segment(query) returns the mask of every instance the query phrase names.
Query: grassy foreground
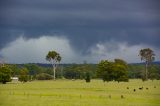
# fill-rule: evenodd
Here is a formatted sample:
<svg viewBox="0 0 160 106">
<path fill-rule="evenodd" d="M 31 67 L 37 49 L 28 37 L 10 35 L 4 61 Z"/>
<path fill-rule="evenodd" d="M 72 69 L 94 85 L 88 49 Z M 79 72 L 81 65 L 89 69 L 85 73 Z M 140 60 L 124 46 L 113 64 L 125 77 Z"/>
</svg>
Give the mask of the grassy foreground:
<svg viewBox="0 0 160 106">
<path fill-rule="evenodd" d="M 140 80 L 131 80 L 128 82 L 119 82 L 121 83 L 113 82 L 103 83 L 102 80 L 92 80 L 91 83 L 87 83 L 86 84 L 84 80 L 78 80 L 74 81 L 68 80 L 59 80 L 55 81 L 36 81 L 24 83 L 9 83 L 5 85 L 0 84 L 0 106 L 108 106 L 160 106 L 160 81 L 151 81 L 143 82 Z M 138 89 L 143 86 L 143 91 Z M 137 89 L 134 93 L 133 89 Z M 124 98 L 120 98 L 122 94 Z M 156 88 L 153 87 L 156 86 Z M 129 87 L 129 89 L 126 88 Z"/>
</svg>

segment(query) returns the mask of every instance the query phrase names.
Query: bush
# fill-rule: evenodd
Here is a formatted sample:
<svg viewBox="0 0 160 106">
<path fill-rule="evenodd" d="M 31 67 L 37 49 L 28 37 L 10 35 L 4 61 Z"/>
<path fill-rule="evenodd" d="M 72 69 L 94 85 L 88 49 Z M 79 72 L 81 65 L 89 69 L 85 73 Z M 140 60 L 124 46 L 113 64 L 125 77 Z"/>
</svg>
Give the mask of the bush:
<svg viewBox="0 0 160 106">
<path fill-rule="evenodd" d="M 10 82 L 11 80 L 11 69 L 7 66 L 0 66 L 0 82 L 3 82 L 1 83 L 6 84 L 6 82 Z"/>
<path fill-rule="evenodd" d="M 90 79 L 90 73 L 88 71 L 86 74 L 86 79 L 85 77 L 86 82 L 90 82 L 91 77 Z"/>
<path fill-rule="evenodd" d="M 19 77 L 19 81 L 23 82 L 27 82 L 29 78 L 28 75 L 20 75 Z"/>
<path fill-rule="evenodd" d="M 28 71 L 27 68 L 22 68 L 20 72 L 19 79 L 19 81 L 23 82 L 27 82 L 29 79 Z"/>
<path fill-rule="evenodd" d="M 53 79 L 53 76 L 49 74 L 43 73 L 41 73 L 37 75 L 36 78 L 38 80 L 49 80 Z"/>
</svg>

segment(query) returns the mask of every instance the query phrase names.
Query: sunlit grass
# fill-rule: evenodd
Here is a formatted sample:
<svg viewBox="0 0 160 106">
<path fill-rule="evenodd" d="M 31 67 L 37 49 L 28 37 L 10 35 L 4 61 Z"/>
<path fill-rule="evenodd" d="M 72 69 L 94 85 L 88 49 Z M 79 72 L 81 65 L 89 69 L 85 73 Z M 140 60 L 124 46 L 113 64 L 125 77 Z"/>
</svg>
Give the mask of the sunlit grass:
<svg viewBox="0 0 160 106">
<path fill-rule="evenodd" d="M 99 80 L 92 80 L 91 83 L 87 83 L 83 80 L 78 80 L 74 81 L 68 80 L 58 80 L 54 81 L 36 81 L 24 83 L 9 83 L 5 85 L 0 84 L 0 105 L 3 106 L 107 106 L 105 105 L 114 106 L 159 106 L 160 104 L 160 81 L 151 81 L 143 82 L 140 80 L 130 80 L 130 82 L 109 82 L 104 83 L 103 81 Z M 138 88 L 143 86 L 143 90 L 139 90 Z M 134 93 L 133 89 L 137 89 Z M 121 95 L 125 96 L 123 97 L 125 98 L 121 98 Z M 153 87 L 156 86 L 156 88 Z M 129 87 L 129 89 L 126 88 Z M 110 95 L 111 97 L 108 96 Z"/>
</svg>

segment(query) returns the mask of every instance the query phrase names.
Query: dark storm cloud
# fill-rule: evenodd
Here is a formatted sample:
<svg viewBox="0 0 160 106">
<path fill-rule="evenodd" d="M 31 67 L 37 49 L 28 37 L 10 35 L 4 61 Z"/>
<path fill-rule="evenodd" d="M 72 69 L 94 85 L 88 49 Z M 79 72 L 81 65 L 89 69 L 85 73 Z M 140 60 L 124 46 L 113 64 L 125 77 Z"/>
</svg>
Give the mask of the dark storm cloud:
<svg viewBox="0 0 160 106">
<path fill-rule="evenodd" d="M 131 45 L 142 43 L 142 44 L 146 44 L 158 47 L 160 44 L 159 40 L 160 38 L 160 16 L 159 12 L 160 8 L 160 0 L 5 0 L 0 2 L 0 48 L 4 47 L 7 43 L 13 40 L 22 35 L 27 38 L 34 38 L 39 37 L 43 35 L 59 35 L 66 36 L 70 41 L 72 45 L 76 48 L 85 50 L 89 47 L 99 42 L 106 42 L 112 40 L 119 42 L 126 42 Z"/>
</svg>

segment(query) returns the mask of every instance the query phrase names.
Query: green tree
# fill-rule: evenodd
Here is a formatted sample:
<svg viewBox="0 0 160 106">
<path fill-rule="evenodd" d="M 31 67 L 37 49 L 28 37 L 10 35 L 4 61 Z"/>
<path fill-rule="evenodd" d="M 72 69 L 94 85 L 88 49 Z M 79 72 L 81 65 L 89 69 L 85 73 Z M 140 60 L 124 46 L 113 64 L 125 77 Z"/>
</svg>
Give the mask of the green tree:
<svg viewBox="0 0 160 106">
<path fill-rule="evenodd" d="M 24 67 L 28 69 L 29 73 L 29 75 L 34 76 L 37 74 L 41 73 L 42 71 L 41 67 L 35 64 L 25 64 Z"/>
<path fill-rule="evenodd" d="M 123 61 L 125 60 L 120 59 L 116 59 L 114 60 L 116 64 L 122 65 L 127 69 L 128 69 L 128 65 L 127 62 Z"/>
<path fill-rule="evenodd" d="M 120 59 L 115 59 L 114 67 L 113 68 L 115 69 L 113 69 L 115 72 L 115 76 L 114 77 L 115 81 L 121 82 L 119 81 L 128 81 L 128 66 L 126 62 L 124 60 Z"/>
<path fill-rule="evenodd" d="M 155 58 L 155 56 L 154 51 L 149 48 L 144 48 L 146 49 L 141 49 L 139 52 L 139 56 L 141 56 L 141 60 L 144 61 L 145 61 L 145 67 L 144 78 L 142 79 L 147 80 L 148 80 L 148 66 Z"/>
<path fill-rule="evenodd" d="M 57 66 L 57 64 L 61 61 L 61 57 L 60 54 L 55 51 L 49 51 L 46 57 L 46 60 L 51 62 L 53 68 L 54 76 L 54 81 L 56 77 L 55 78 L 55 73 Z"/>
<path fill-rule="evenodd" d="M 141 64 L 129 64 L 128 67 L 129 73 L 129 77 L 132 78 L 142 78 L 143 74 L 144 70 L 143 72 L 144 68 L 145 67 Z"/>
<path fill-rule="evenodd" d="M 10 64 L 9 67 L 12 71 L 11 76 L 14 77 L 19 74 L 20 69 L 18 67 L 16 64 Z"/>
<path fill-rule="evenodd" d="M 160 73 L 159 75 L 160 71 L 159 73 L 160 69 L 159 66 L 160 68 L 160 66 L 155 64 L 152 64 L 148 69 L 148 78 L 152 80 L 157 79 L 159 79 L 160 77 Z"/>
<path fill-rule="evenodd" d="M 76 79 L 80 78 L 80 76 L 79 65 L 75 64 L 71 64 L 73 65 L 70 65 L 64 68 L 64 77 L 68 79 Z"/>
<path fill-rule="evenodd" d="M 98 65 L 97 74 L 101 79 L 102 77 L 103 81 L 110 81 L 114 80 L 119 82 L 122 81 L 128 81 L 128 67 L 126 62 L 120 59 L 115 59 L 115 62 L 110 62 L 107 60 L 102 60 Z"/>
<path fill-rule="evenodd" d="M 122 81 L 128 81 L 128 71 L 125 66 L 117 64 L 114 64 L 113 70 L 113 74 L 114 80 L 119 82 Z"/>
<path fill-rule="evenodd" d="M 96 65 L 94 64 L 88 64 L 84 63 L 86 64 L 71 64 L 64 66 L 63 70 L 63 74 L 65 78 L 70 79 L 85 79 L 86 78 L 86 74 L 87 72 L 90 73 L 90 77 L 93 78 L 94 77 L 95 79 L 96 74 L 95 76 L 96 72 Z"/>
<path fill-rule="evenodd" d="M 97 76 L 103 79 L 103 81 L 112 81 L 114 79 L 113 76 L 113 67 L 112 69 L 113 65 L 113 62 L 109 62 L 108 60 L 103 60 L 98 64 L 97 71 Z"/>
<path fill-rule="evenodd" d="M 23 82 L 27 82 L 29 79 L 29 74 L 28 76 L 29 70 L 28 72 L 27 68 L 23 68 L 20 70 L 19 81 Z"/>
<path fill-rule="evenodd" d="M 10 82 L 11 80 L 11 74 L 12 72 L 10 68 L 6 65 L 2 65 L 1 67 L 0 65 L 0 82 L 3 82 L 1 83 L 6 84 L 6 82 Z"/>
</svg>

